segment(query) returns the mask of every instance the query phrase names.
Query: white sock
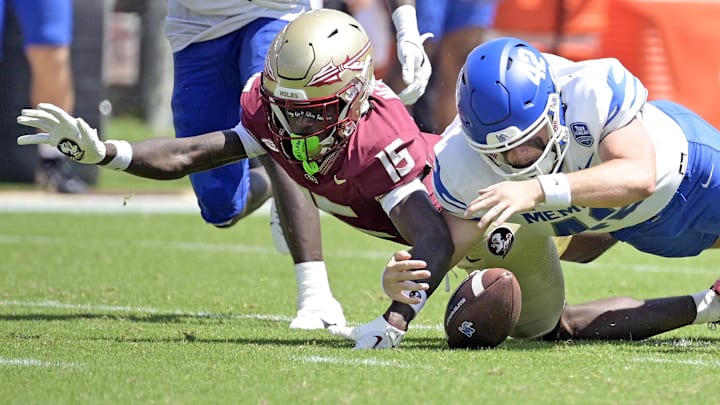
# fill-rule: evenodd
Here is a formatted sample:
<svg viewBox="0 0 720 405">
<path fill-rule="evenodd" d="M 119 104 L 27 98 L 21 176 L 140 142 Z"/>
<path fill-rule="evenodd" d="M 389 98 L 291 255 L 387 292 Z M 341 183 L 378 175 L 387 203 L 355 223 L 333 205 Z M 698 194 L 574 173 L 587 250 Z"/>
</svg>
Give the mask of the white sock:
<svg viewBox="0 0 720 405">
<path fill-rule="evenodd" d="M 304 299 L 311 297 L 323 296 L 332 297 L 331 293 L 325 263 L 322 261 L 315 261 L 311 262 L 305 262 L 294 265 L 298 291 L 298 303 L 302 303 Z"/>
<path fill-rule="evenodd" d="M 693 324 L 703 324 L 711 322 L 716 322 L 720 320 L 720 300 L 714 290 L 708 289 L 692 295 L 697 307 L 697 314 Z"/>
</svg>

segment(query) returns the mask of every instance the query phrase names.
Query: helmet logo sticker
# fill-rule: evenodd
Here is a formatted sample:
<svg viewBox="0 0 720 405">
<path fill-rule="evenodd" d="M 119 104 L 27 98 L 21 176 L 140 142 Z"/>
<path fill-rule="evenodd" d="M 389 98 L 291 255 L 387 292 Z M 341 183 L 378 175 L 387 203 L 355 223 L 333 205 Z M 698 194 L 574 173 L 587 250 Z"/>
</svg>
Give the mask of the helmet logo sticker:
<svg viewBox="0 0 720 405">
<path fill-rule="evenodd" d="M 530 50 L 526 48 L 518 48 L 519 63 L 518 68 L 535 86 L 539 85 L 541 81 L 546 79 L 547 67 L 545 60 L 541 58 Z"/>
<path fill-rule="evenodd" d="M 573 122 L 569 127 L 571 131 L 576 142 L 582 146 L 586 147 L 590 147 L 594 144 L 594 139 L 592 136 L 586 123 L 580 122 Z"/>
<path fill-rule="evenodd" d="M 494 229 L 489 236 L 487 240 L 487 246 L 490 252 L 495 255 L 504 258 L 509 252 L 512 247 L 514 240 L 514 235 L 511 229 L 505 226 L 501 226 Z"/>
<path fill-rule="evenodd" d="M 340 74 L 346 70 L 362 72 L 367 64 L 373 62 L 369 59 L 363 61 L 363 56 L 368 52 L 371 46 L 370 42 L 367 42 L 359 52 L 352 56 L 347 58 L 346 61 L 337 66 L 331 61 L 317 72 L 310 80 L 307 84 L 308 87 L 313 86 L 323 86 L 343 81 Z"/>
</svg>

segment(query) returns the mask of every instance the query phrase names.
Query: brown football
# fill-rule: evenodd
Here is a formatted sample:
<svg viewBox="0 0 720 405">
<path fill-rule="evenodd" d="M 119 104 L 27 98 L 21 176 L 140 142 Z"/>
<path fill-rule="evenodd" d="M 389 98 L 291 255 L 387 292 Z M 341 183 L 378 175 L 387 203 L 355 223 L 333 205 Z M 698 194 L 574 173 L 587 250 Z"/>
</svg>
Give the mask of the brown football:
<svg viewBox="0 0 720 405">
<path fill-rule="evenodd" d="M 472 272 L 457 288 L 451 297 L 446 308 L 444 325 L 448 343 L 451 348 L 489 348 L 497 346 L 507 338 L 517 323 L 521 309 L 521 292 L 519 284 L 513 273 L 507 269 L 499 268 L 490 268 Z"/>
</svg>

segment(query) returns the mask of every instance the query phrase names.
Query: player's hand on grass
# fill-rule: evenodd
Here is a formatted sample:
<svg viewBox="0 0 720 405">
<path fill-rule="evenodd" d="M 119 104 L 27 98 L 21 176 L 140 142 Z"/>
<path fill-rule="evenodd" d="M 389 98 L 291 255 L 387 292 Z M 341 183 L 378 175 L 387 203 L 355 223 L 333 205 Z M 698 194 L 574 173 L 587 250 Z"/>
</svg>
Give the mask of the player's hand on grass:
<svg viewBox="0 0 720 405">
<path fill-rule="evenodd" d="M 61 108 L 49 103 L 40 103 L 37 109 L 23 109 L 21 115 L 17 117 L 17 123 L 39 129 L 42 133 L 31 134 L 18 137 L 17 141 L 18 145 L 47 144 L 51 145 L 70 158 L 81 163 L 96 164 L 102 161 L 106 155 L 106 146 L 99 138 L 95 129 L 91 127 L 81 118 L 76 118 L 70 115 Z"/>
<path fill-rule="evenodd" d="M 415 281 L 417 280 L 428 279 L 431 275 L 430 271 L 426 270 L 427 265 L 425 261 L 421 260 L 412 260 L 410 253 L 406 251 L 402 250 L 395 253 L 386 266 L 382 277 L 383 291 L 393 300 L 412 305 L 421 303 L 421 299 L 415 296 L 411 297 L 410 291 L 420 291 L 429 289 L 429 284 Z"/>
<path fill-rule="evenodd" d="M 402 342 L 406 332 L 392 325 L 382 316 L 381 316 L 370 322 L 356 327 L 352 327 L 331 325 L 328 330 L 331 334 L 336 336 L 355 341 L 354 349 L 364 350 L 373 349 L 388 349 L 398 347 Z"/>
</svg>

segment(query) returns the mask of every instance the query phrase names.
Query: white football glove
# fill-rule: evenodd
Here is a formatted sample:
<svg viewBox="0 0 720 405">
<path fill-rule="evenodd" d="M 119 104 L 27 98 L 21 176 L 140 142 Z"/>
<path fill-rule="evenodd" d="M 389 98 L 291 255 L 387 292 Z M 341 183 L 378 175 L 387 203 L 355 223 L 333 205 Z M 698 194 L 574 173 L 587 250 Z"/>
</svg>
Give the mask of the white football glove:
<svg viewBox="0 0 720 405">
<path fill-rule="evenodd" d="M 70 158 L 81 163 L 96 164 L 103 160 L 106 155 L 106 146 L 99 138 L 95 129 L 91 127 L 81 118 L 73 117 L 59 107 L 48 103 L 39 103 L 37 109 L 23 109 L 21 115 L 17 117 L 17 123 L 42 130 L 44 133 L 24 135 L 17 138 L 18 145 L 45 144 L 51 145 Z"/>
<path fill-rule="evenodd" d="M 386 349 L 398 347 L 402 342 L 406 332 L 395 327 L 386 321 L 382 315 L 369 323 L 356 327 L 351 327 L 331 325 L 327 328 L 331 334 L 355 341 L 355 349 L 365 350 L 370 349 Z"/>
<path fill-rule="evenodd" d="M 402 66 L 402 79 L 408 86 L 402 91 L 398 95 L 405 105 L 414 104 L 424 93 L 432 73 L 431 63 L 423 45 L 424 41 L 434 36 L 432 33 L 419 34 L 417 27 L 417 19 L 414 7 L 409 5 L 399 6 L 391 15 L 397 32 L 397 52 L 399 61 Z"/>
</svg>

